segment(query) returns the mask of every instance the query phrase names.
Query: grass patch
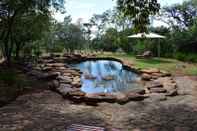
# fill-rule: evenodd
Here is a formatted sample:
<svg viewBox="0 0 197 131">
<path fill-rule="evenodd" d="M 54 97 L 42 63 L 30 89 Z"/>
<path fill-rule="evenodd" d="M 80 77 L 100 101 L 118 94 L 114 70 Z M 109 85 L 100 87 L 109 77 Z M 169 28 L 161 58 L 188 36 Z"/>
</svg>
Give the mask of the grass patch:
<svg viewBox="0 0 197 131">
<path fill-rule="evenodd" d="M 162 58 L 144 59 L 136 59 L 134 55 L 130 54 L 126 54 L 112 53 L 106 53 L 98 55 L 98 57 L 114 57 L 120 59 L 129 61 L 135 65 L 136 67 L 144 69 L 149 68 L 157 68 L 159 69 L 168 71 L 174 75 L 197 75 L 197 63 L 187 63 L 183 62 L 173 59 Z"/>
</svg>

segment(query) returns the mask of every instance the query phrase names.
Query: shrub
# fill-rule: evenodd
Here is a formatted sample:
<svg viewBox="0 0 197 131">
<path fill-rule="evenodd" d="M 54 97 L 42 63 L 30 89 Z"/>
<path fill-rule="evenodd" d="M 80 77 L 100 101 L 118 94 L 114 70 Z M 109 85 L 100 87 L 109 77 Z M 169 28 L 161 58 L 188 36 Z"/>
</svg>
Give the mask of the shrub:
<svg viewBox="0 0 197 131">
<path fill-rule="evenodd" d="M 3 69 L 5 70 L 0 71 L 0 82 L 4 83 L 4 84 L 18 88 L 22 88 L 20 87 L 24 86 L 25 82 L 24 80 L 20 78 L 15 70 L 9 70 Z"/>
<path fill-rule="evenodd" d="M 183 53 L 179 52 L 175 54 L 174 58 L 179 60 L 182 61 L 193 62 L 197 62 L 197 54 L 189 53 Z"/>
</svg>

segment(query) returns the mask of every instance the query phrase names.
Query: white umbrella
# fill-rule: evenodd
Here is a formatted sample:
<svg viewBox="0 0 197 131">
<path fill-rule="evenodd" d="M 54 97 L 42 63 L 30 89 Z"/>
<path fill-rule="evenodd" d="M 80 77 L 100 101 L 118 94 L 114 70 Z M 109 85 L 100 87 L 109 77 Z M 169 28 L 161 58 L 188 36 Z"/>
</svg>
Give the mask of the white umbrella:
<svg viewBox="0 0 197 131">
<path fill-rule="evenodd" d="M 164 39 L 167 37 L 160 35 L 159 35 L 155 33 L 137 33 L 139 34 L 135 34 L 127 37 L 131 38 L 144 39 L 148 38 L 146 39 Z M 160 43 L 158 43 L 158 54 L 160 58 Z"/>
</svg>

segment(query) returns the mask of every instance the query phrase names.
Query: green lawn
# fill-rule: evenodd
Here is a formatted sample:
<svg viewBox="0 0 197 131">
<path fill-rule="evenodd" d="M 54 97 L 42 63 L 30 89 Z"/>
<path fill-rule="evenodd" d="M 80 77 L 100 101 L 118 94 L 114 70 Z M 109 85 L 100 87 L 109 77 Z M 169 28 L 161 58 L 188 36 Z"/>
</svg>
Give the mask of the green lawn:
<svg viewBox="0 0 197 131">
<path fill-rule="evenodd" d="M 98 57 L 113 57 L 118 58 L 124 60 L 126 60 L 134 64 L 136 67 L 141 68 L 158 68 L 162 70 L 165 70 L 170 72 L 174 75 L 197 75 L 197 63 L 193 64 L 191 64 L 183 62 L 173 59 L 162 58 L 144 59 L 136 59 L 135 56 L 126 54 L 112 53 L 105 53 L 103 54 L 99 54 Z"/>
</svg>

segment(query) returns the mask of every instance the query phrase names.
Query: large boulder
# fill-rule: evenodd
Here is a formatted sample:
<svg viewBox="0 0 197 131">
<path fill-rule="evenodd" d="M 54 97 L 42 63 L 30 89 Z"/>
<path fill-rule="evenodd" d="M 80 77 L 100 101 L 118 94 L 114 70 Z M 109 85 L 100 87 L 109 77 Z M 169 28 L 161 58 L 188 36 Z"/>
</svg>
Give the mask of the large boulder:
<svg viewBox="0 0 197 131">
<path fill-rule="evenodd" d="M 58 87 L 59 89 L 60 83 L 58 80 L 54 80 L 50 82 L 49 81 L 48 85 L 51 90 L 56 90 Z"/>
</svg>

